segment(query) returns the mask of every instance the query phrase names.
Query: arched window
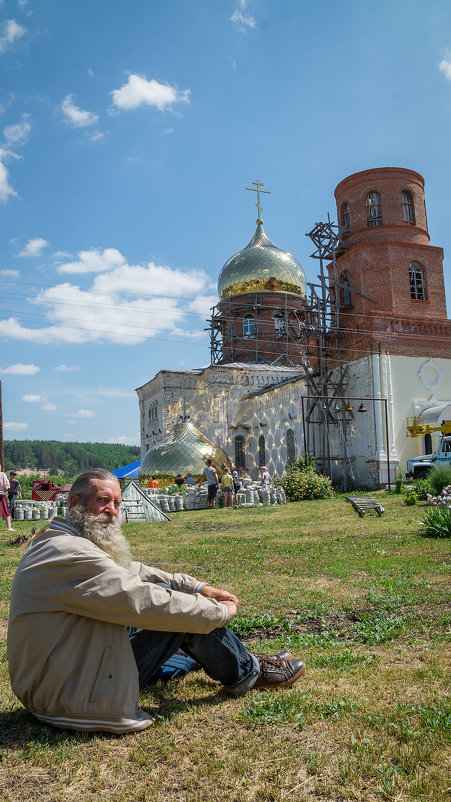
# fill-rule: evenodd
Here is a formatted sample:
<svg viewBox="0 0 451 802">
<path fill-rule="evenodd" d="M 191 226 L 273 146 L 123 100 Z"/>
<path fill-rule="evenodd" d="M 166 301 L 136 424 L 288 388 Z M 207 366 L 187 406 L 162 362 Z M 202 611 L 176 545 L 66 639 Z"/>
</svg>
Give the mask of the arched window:
<svg viewBox="0 0 451 802">
<path fill-rule="evenodd" d="M 281 336 L 286 334 L 286 322 L 284 314 L 279 312 L 275 314 L 274 319 L 274 327 L 276 336 Z"/>
<path fill-rule="evenodd" d="M 406 190 L 402 192 L 403 217 L 404 221 L 412 225 L 415 225 L 415 219 L 413 197 L 411 192 Z"/>
<path fill-rule="evenodd" d="M 246 314 L 243 318 L 243 337 L 249 337 L 255 333 L 255 320 L 253 314 Z"/>
<path fill-rule="evenodd" d="M 341 226 L 344 228 L 344 232 L 347 233 L 350 231 L 349 207 L 347 202 L 344 202 L 341 207 Z"/>
<path fill-rule="evenodd" d="M 379 193 L 375 192 L 369 192 L 367 196 L 366 204 L 367 212 L 367 221 L 368 227 L 382 226 L 382 218 L 381 201 Z"/>
<path fill-rule="evenodd" d="M 235 438 L 235 466 L 238 471 L 245 469 L 245 440 L 243 435 L 237 435 Z"/>
<path fill-rule="evenodd" d="M 352 306 L 351 294 L 350 289 L 350 278 L 347 272 L 343 274 L 341 281 L 342 286 L 341 291 L 341 300 L 342 306 Z"/>
<path fill-rule="evenodd" d="M 288 429 L 286 435 L 287 459 L 287 464 L 291 465 L 295 463 L 295 438 L 293 429 Z"/>
<path fill-rule="evenodd" d="M 265 437 L 261 434 L 258 441 L 259 457 L 259 467 L 265 466 L 266 462 Z"/>
<path fill-rule="evenodd" d="M 410 289 L 412 299 L 417 300 L 426 300 L 426 289 L 423 268 L 417 262 L 412 262 L 409 267 Z"/>
</svg>

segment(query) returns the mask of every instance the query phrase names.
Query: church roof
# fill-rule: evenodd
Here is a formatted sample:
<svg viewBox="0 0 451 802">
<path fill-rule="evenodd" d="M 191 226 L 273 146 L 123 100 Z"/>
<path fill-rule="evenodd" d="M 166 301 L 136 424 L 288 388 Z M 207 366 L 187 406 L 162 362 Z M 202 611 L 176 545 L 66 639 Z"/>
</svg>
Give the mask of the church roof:
<svg viewBox="0 0 451 802">
<path fill-rule="evenodd" d="M 218 281 L 218 294 L 221 299 L 234 295 L 250 292 L 286 292 L 305 296 L 306 286 L 306 279 L 301 265 L 290 253 L 279 248 L 268 238 L 263 229 L 262 221 L 258 220 L 255 234 L 247 246 L 230 258 L 222 268 Z"/>
</svg>

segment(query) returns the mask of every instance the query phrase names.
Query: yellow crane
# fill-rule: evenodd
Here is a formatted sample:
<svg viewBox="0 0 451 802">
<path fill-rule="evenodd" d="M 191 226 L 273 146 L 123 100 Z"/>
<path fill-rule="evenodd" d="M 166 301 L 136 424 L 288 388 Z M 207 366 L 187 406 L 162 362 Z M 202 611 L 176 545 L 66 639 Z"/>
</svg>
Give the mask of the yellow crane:
<svg viewBox="0 0 451 802">
<path fill-rule="evenodd" d="M 421 478 L 425 478 L 433 466 L 444 465 L 451 465 L 451 431 L 451 421 L 444 421 L 439 425 L 432 425 L 426 424 L 422 416 L 407 418 L 407 431 L 406 433 L 408 437 L 419 437 L 438 432 L 442 435 L 441 436 L 435 453 L 428 454 L 418 457 L 411 458 L 407 460 L 407 470 L 406 477 Z"/>
<path fill-rule="evenodd" d="M 439 432 L 443 435 L 451 435 L 451 421 L 444 421 L 441 425 L 431 426 L 429 424 L 425 424 L 424 419 L 422 416 L 407 417 L 407 437 L 418 437 L 435 432 Z"/>
</svg>

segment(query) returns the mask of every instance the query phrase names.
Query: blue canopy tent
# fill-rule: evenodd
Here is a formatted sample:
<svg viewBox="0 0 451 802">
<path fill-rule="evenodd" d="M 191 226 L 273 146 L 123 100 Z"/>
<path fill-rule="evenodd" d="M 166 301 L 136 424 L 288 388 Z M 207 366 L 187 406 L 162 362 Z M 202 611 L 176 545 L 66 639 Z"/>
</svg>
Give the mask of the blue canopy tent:
<svg viewBox="0 0 451 802">
<path fill-rule="evenodd" d="M 136 461 L 110 472 L 114 475 L 119 479 L 128 478 L 138 478 L 141 463 L 141 459 Z"/>
</svg>

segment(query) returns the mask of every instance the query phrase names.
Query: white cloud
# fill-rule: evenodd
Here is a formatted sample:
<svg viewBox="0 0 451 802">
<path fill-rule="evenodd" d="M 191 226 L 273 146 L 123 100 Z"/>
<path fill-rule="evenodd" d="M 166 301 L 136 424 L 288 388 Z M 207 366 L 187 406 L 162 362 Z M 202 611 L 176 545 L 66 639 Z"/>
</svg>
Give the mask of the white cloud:
<svg viewBox="0 0 451 802">
<path fill-rule="evenodd" d="M 217 303 L 217 295 L 212 295 L 210 296 L 199 296 L 193 300 L 189 304 L 189 310 L 196 313 L 203 319 L 210 316 L 212 307 Z"/>
<path fill-rule="evenodd" d="M 13 45 L 16 40 L 22 37 L 25 33 L 26 29 L 14 20 L 10 19 L 5 21 L 1 27 L 0 38 L 0 52 L 3 52 Z"/>
<path fill-rule="evenodd" d="M 79 370 L 79 366 L 69 366 L 64 363 L 54 368 L 54 370 L 64 372 L 72 372 L 77 371 Z"/>
<path fill-rule="evenodd" d="M 0 336 L 40 344 L 50 344 L 56 340 L 65 343 L 110 342 L 131 345 L 141 343 L 150 338 L 172 333 L 176 329 L 183 332 L 183 321 L 186 314 L 194 311 L 198 314 L 213 304 L 205 293 L 210 289 L 208 276 L 201 270 L 185 271 L 151 263 L 144 265 L 128 265 L 117 249 L 92 250 L 79 253 L 77 261 L 60 266 L 61 271 L 85 273 L 98 270 L 90 288 L 84 290 L 68 281 L 41 291 L 29 302 L 44 307 L 48 324 L 43 327 L 29 328 L 22 325 L 18 316 L 0 321 Z M 187 336 L 194 338 L 199 335 L 193 333 Z M 68 368 L 59 366 L 60 371 Z"/>
<path fill-rule="evenodd" d="M 17 145 L 24 144 L 27 140 L 31 131 L 31 124 L 24 119 L 22 123 L 12 124 L 5 127 L 3 131 L 8 146 L 12 144 Z"/>
<path fill-rule="evenodd" d="M 57 269 L 58 273 L 75 273 L 104 272 L 124 265 L 126 260 L 118 250 L 113 248 L 108 248 L 103 250 L 92 248 L 92 249 L 79 252 L 78 257 L 78 261 L 74 261 L 59 265 Z"/>
<path fill-rule="evenodd" d="M 41 254 L 43 249 L 49 245 L 48 241 L 42 238 L 33 238 L 28 241 L 26 245 L 23 249 L 18 255 L 20 257 L 39 257 Z"/>
<path fill-rule="evenodd" d="M 41 409 L 45 411 L 55 411 L 57 408 L 53 403 L 49 402 L 40 407 L 42 408 Z"/>
<path fill-rule="evenodd" d="M 90 418 L 95 416 L 95 414 L 92 410 L 86 409 L 79 409 L 76 413 L 74 413 L 75 417 L 82 418 Z"/>
<path fill-rule="evenodd" d="M 5 374 L 16 375 L 35 375 L 40 372 L 40 367 L 33 364 L 26 364 L 16 363 L 0 371 Z"/>
<path fill-rule="evenodd" d="M 255 28 L 256 26 L 255 18 L 251 15 L 246 13 L 247 0 L 238 0 L 238 5 L 230 19 L 238 28 L 240 31 L 244 32 L 251 28 Z"/>
<path fill-rule="evenodd" d="M 28 424 L 26 423 L 22 423 L 11 421 L 9 422 L 5 422 L 4 425 L 4 429 L 7 431 L 20 431 L 28 429 Z"/>
<path fill-rule="evenodd" d="M 185 271 L 164 266 L 157 265 L 153 262 L 149 262 L 146 266 L 137 265 L 133 266 L 126 264 L 106 275 L 100 275 L 96 277 L 93 288 L 99 291 L 112 291 L 122 293 L 134 293 L 138 296 L 142 295 L 144 288 L 149 295 L 170 297 L 174 296 L 178 297 L 182 296 L 193 297 L 204 290 L 208 278 L 204 272 L 199 270 Z"/>
<path fill-rule="evenodd" d="M 75 127 L 86 127 L 95 124 L 100 117 L 95 113 L 83 110 L 77 106 L 74 102 L 72 94 L 68 94 L 62 102 L 60 107 L 64 115 L 67 122 Z"/>
<path fill-rule="evenodd" d="M 0 270 L 0 275 L 7 277 L 19 277 L 20 275 L 20 271 L 16 270 L 7 269 L 3 270 Z"/>
<path fill-rule="evenodd" d="M 112 91 L 113 103 L 117 108 L 127 110 L 136 109 L 141 106 L 152 106 L 157 108 L 161 111 L 168 109 L 171 110 L 173 105 L 177 103 L 190 103 L 190 90 L 185 90 L 181 91 L 167 84 L 162 84 L 154 79 L 148 80 L 143 76 L 133 74 L 129 76 L 127 83 L 120 88 Z"/>
<path fill-rule="evenodd" d="M 27 394 L 22 396 L 22 400 L 30 403 L 41 402 L 45 400 L 46 399 L 42 399 L 40 395 L 31 394 Z"/>
<path fill-rule="evenodd" d="M 10 197 L 18 197 L 17 193 L 12 187 L 9 182 L 9 174 L 7 169 L 3 161 L 8 157 L 9 153 L 0 147 L 0 202 L 7 202 Z"/>
<path fill-rule="evenodd" d="M 190 331 L 180 328 L 175 328 L 170 332 L 174 337 L 181 338 L 185 340 L 199 340 L 205 336 L 205 331 Z"/>
<path fill-rule="evenodd" d="M 104 139 L 104 134 L 102 133 L 103 132 L 97 131 L 91 135 L 90 140 L 93 143 L 101 141 Z"/>
<path fill-rule="evenodd" d="M 444 73 L 446 78 L 451 81 L 451 60 L 449 59 L 443 59 L 439 64 L 439 69 Z"/>
</svg>

